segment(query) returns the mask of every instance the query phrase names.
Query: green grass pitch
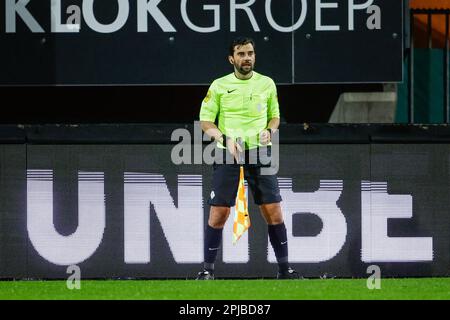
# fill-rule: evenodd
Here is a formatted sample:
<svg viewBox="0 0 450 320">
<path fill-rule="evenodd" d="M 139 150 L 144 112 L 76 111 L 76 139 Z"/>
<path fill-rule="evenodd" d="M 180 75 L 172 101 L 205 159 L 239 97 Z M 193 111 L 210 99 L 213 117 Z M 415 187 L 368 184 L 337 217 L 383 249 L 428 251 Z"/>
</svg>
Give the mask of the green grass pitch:
<svg viewBox="0 0 450 320">
<path fill-rule="evenodd" d="M 293 280 L 225 280 L 205 281 L 183 280 L 81 280 L 81 289 L 68 289 L 65 281 L 0 281 L 0 300 L 113 300 L 117 299 L 130 300 L 291 300 L 347 300 L 351 299 L 364 300 L 397 299 L 401 300 L 424 299 L 450 299 L 450 278 L 391 278 L 389 279 L 381 279 L 381 289 L 368 290 L 366 279 L 315 279 Z"/>
</svg>

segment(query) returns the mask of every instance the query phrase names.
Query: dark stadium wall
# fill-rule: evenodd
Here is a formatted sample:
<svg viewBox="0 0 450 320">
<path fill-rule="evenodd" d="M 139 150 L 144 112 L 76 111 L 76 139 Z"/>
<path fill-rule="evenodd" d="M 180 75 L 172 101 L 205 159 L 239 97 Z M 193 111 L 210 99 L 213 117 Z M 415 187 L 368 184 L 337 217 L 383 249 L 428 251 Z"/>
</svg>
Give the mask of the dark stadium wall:
<svg viewBox="0 0 450 320">
<path fill-rule="evenodd" d="M 198 119 L 201 102 L 206 94 L 209 86 L 151 86 L 63 87 L 0 87 L 0 95 L 4 101 L 9 102 L 3 108 L 0 123 L 5 124 L 20 123 L 24 124 L 61 123 L 69 124 L 84 123 L 192 123 Z M 310 85 L 278 85 L 278 94 L 283 122 L 292 123 L 314 122 L 319 123 L 327 123 L 341 93 L 346 92 L 360 92 L 383 91 L 382 84 L 312 84 Z"/>
<path fill-rule="evenodd" d="M 345 2 L 328 3 L 311 0 L 281 0 L 240 3 L 233 9 L 231 1 L 217 1 L 208 9 L 204 7 L 204 1 L 152 1 L 88 1 L 76 0 L 47 1 L 31 0 L 26 2 L 5 1 L 0 7 L 0 56 L 0 97 L 8 102 L 2 110 L 1 123 L 191 123 L 198 118 L 199 106 L 207 91 L 207 85 L 217 78 L 232 71 L 227 59 L 228 46 L 235 37 L 244 35 L 253 37 L 257 45 L 257 57 L 256 70 L 273 78 L 278 85 L 283 121 L 288 123 L 327 122 L 341 93 L 351 91 L 382 91 L 381 83 L 403 81 L 403 1 L 377 0 L 360 4 Z"/>
</svg>

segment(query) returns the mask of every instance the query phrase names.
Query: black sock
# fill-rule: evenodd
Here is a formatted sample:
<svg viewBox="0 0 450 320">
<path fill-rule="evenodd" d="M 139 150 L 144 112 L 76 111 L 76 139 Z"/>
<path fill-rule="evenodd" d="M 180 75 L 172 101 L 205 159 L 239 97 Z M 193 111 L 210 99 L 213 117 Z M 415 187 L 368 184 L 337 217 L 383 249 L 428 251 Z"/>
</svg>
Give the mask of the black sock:
<svg viewBox="0 0 450 320">
<path fill-rule="evenodd" d="M 216 259 L 218 250 L 220 246 L 222 238 L 222 234 L 223 228 L 219 229 L 212 228 L 211 226 L 207 225 L 205 232 L 204 245 L 204 269 L 213 272 L 214 270 L 214 263 Z"/>
<path fill-rule="evenodd" d="M 277 225 L 268 225 L 268 230 L 269 238 L 275 253 L 276 257 L 278 263 L 279 271 L 283 272 L 288 270 L 289 266 L 288 261 L 288 253 L 287 236 L 285 224 L 282 223 Z"/>
</svg>

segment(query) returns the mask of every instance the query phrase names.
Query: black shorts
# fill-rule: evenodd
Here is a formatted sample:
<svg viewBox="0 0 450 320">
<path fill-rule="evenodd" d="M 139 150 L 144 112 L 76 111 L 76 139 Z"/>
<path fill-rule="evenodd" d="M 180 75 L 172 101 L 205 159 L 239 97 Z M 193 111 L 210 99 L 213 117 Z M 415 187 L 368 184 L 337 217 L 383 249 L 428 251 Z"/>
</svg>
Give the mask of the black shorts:
<svg viewBox="0 0 450 320">
<path fill-rule="evenodd" d="M 237 195 L 240 173 L 240 165 L 236 164 L 213 164 L 213 173 L 212 190 L 208 202 L 209 205 L 215 206 L 234 207 Z M 273 203 L 278 203 L 282 201 L 276 175 L 261 175 L 261 166 L 249 164 L 244 166 L 244 179 L 247 180 L 255 202 L 258 205 Z"/>
</svg>

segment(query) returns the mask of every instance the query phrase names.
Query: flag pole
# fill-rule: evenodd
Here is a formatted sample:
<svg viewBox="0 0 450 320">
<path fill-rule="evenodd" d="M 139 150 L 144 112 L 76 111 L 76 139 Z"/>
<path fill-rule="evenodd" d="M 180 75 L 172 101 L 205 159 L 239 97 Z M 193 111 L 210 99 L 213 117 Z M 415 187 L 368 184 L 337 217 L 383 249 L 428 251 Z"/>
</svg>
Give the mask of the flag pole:
<svg viewBox="0 0 450 320">
<path fill-rule="evenodd" d="M 241 138 L 237 138 L 236 141 L 240 146 L 242 151 L 237 150 L 237 162 L 240 166 L 240 171 L 238 191 L 236 199 L 235 215 L 234 219 L 233 228 L 233 244 L 235 245 L 240 238 L 251 225 L 248 211 L 248 207 L 247 200 L 245 192 L 244 175 L 245 151 L 245 147 Z"/>
</svg>

